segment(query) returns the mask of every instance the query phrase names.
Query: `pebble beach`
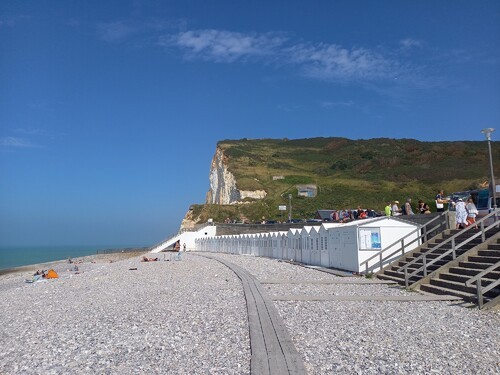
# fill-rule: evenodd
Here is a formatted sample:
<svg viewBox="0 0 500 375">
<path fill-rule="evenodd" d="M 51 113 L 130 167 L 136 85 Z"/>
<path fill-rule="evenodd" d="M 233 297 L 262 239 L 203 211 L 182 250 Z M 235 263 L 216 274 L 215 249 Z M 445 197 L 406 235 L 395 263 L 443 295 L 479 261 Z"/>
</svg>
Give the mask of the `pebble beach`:
<svg viewBox="0 0 500 375">
<path fill-rule="evenodd" d="M 0 322 L 0 374 L 249 374 L 251 353 L 247 311 L 241 281 L 230 269 L 218 262 L 189 252 L 183 254 L 179 262 L 172 253 L 146 254 L 161 259 L 155 262 L 141 262 L 141 256 L 124 257 L 119 254 L 111 254 L 104 257 L 86 257 L 78 264 L 79 273 L 72 272 L 70 264 L 59 262 L 52 265 L 60 278 L 30 283 L 23 282 L 33 274 L 33 267 L 0 275 Z M 444 301 L 301 301 L 292 299 L 275 301 L 275 305 L 309 374 L 500 374 L 500 313 L 467 308 L 456 302 Z M 220 254 L 210 255 L 242 267 L 260 281 L 269 298 L 297 295 L 304 296 L 398 296 L 415 294 L 394 286 L 369 284 L 336 284 L 337 279 L 345 281 L 351 279 L 272 259 Z"/>
</svg>

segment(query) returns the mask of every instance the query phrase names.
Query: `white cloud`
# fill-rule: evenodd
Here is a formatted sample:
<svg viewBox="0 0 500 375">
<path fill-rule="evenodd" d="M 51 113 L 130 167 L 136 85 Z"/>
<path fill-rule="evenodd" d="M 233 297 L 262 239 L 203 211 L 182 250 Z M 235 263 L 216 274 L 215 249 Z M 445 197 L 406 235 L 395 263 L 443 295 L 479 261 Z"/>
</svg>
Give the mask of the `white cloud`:
<svg viewBox="0 0 500 375">
<path fill-rule="evenodd" d="M 376 52 L 362 48 L 357 48 L 347 49 L 337 45 L 331 44 L 321 44 L 317 45 L 305 44 L 298 44 L 288 49 L 290 60 L 295 64 L 300 65 L 305 75 L 314 78 L 322 80 L 343 81 L 378 80 L 393 77 L 395 73 L 401 69 L 398 62 L 386 58 Z"/>
<path fill-rule="evenodd" d="M 350 100 L 346 101 L 337 101 L 333 102 L 327 101 L 321 103 L 321 107 L 323 108 L 342 107 L 351 107 L 355 104 L 354 101 Z"/>
<path fill-rule="evenodd" d="M 407 38 L 400 41 L 400 45 L 405 49 L 418 48 L 422 47 L 422 41 L 410 38 Z"/>
<path fill-rule="evenodd" d="M 37 128 L 18 128 L 14 130 L 16 131 L 15 132 L 27 135 L 46 135 L 48 134 L 46 130 L 45 129 Z"/>
<path fill-rule="evenodd" d="M 24 148 L 39 147 L 39 146 L 32 144 L 30 141 L 23 138 L 13 137 L 4 137 L 0 138 L 0 146 L 7 147 L 15 147 Z"/>
<path fill-rule="evenodd" d="M 437 80 L 426 79 L 426 67 L 415 64 L 408 56 L 416 47 L 421 47 L 423 43 L 419 40 L 408 38 L 400 41 L 400 45 L 393 49 L 381 48 L 372 49 L 360 47 L 346 47 L 335 44 L 299 41 L 288 38 L 286 34 L 273 32 L 263 33 L 243 33 L 224 30 L 207 29 L 203 30 L 190 30 L 159 37 L 159 45 L 167 48 L 180 50 L 184 58 L 193 60 L 197 59 L 221 63 L 229 63 L 255 61 L 266 63 L 272 62 L 277 66 L 287 66 L 308 78 L 329 82 L 352 83 L 363 85 L 368 88 L 376 84 L 385 83 L 390 86 L 399 85 L 426 87 Z"/>
<path fill-rule="evenodd" d="M 257 34 L 245 34 L 236 32 L 213 30 L 198 30 L 182 32 L 172 36 L 162 37 L 159 43 L 164 46 L 176 46 L 184 50 L 189 58 L 198 58 L 218 62 L 232 62 L 253 57 L 272 57 L 278 53 L 278 48 L 287 40 L 282 36 L 271 33 Z"/>
<path fill-rule="evenodd" d="M 363 48 L 356 48 L 347 49 L 335 44 L 317 44 L 305 43 L 293 44 L 283 34 L 271 33 L 242 33 L 212 29 L 210 30 L 192 30 L 166 36 L 160 38 L 160 45 L 171 48 L 176 47 L 181 49 L 189 59 L 201 59 L 209 61 L 230 63 L 255 58 L 296 66 L 307 77 L 315 79 L 331 81 L 346 81 L 375 80 L 390 78 L 401 72 L 401 68 L 397 61 L 389 59 L 374 51 Z"/>
</svg>

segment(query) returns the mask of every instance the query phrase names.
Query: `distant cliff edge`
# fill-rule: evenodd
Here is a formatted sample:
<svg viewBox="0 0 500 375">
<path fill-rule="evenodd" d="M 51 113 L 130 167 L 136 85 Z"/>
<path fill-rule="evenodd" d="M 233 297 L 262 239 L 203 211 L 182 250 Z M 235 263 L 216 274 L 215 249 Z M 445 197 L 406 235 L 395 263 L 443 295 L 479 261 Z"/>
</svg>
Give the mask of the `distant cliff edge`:
<svg viewBox="0 0 500 375">
<path fill-rule="evenodd" d="M 435 211 L 435 194 L 443 188 L 446 194 L 483 186 L 488 183 L 490 174 L 488 149 L 485 142 L 473 141 L 427 142 L 411 139 L 399 139 L 381 138 L 354 140 L 336 137 L 300 139 L 243 139 L 218 141 L 209 174 L 209 189 L 204 203 L 191 205 L 181 225 L 181 229 L 190 229 L 211 219 L 216 222 L 242 222 L 283 221 L 291 214 L 294 218 L 307 219 L 314 218 L 318 209 L 332 209 L 364 207 L 382 211 L 386 204 L 395 200 L 404 201 L 411 197 L 415 205 L 420 199 L 428 203 Z M 500 142 L 492 142 L 492 160 L 500 160 Z M 495 163 L 495 175 L 500 175 L 500 163 Z"/>
<path fill-rule="evenodd" d="M 209 177 L 210 188 L 206 196 L 206 204 L 217 204 L 222 205 L 242 203 L 245 198 L 260 199 L 265 198 L 267 194 L 265 190 L 256 190 L 252 191 L 246 190 L 239 190 L 237 187 L 237 182 L 235 176 L 228 169 L 227 162 L 227 158 L 221 147 L 217 147 L 215 154 L 212 160 Z"/>
</svg>

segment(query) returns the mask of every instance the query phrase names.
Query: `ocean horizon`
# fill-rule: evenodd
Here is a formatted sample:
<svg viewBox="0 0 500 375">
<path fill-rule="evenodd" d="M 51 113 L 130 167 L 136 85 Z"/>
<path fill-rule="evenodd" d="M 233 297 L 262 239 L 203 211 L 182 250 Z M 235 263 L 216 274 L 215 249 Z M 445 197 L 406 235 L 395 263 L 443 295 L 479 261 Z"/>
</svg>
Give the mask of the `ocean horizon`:
<svg viewBox="0 0 500 375">
<path fill-rule="evenodd" d="M 60 245 L 56 246 L 0 246 L 0 270 L 29 265 L 67 259 L 69 257 L 73 258 L 78 257 L 93 255 L 99 251 L 115 249 L 134 248 L 146 247 L 149 245 L 96 245 L 92 246 L 74 245 L 65 246 Z"/>
</svg>

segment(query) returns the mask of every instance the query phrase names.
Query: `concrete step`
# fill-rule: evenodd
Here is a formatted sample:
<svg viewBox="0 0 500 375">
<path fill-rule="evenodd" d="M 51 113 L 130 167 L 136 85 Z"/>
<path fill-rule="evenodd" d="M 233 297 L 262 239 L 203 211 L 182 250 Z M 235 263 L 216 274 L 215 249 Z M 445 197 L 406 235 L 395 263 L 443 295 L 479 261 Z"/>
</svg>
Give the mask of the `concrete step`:
<svg viewBox="0 0 500 375">
<path fill-rule="evenodd" d="M 430 265 L 427 265 L 427 269 L 428 271 L 431 270 L 433 271 L 439 268 L 443 265 L 449 262 L 445 261 L 439 261 Z M 413 264 L 409 266 L 408 267 L 408 272 L 411 273 L 415 271 L 423 266 L 423 264 L 420 264 L 416 263 L 418 264 Z"/>
<path fill-rule="evenodd" d="M 454 273 L 443 272 L 439 274 L 439 278 L 445 280 L 451 281 L 464 284 L 465 282 L 469 280 L 472 276 L 456 274 Z M 489 285 L 490 283 L 495 281 L 495 279 L 486 278 L 482 278 L 482 285 L 485 286 Z"/>
<path fill-rule="evenodd" d="M 466 244 L 462 245 L 463 246 L 474 247 L 483 242 L 481 238 L 476 238 L 468 241 Z M 463 239 L 458 238 L 456 239 L 455 240 L 455 245 L 458 245 L 468 240 L 468 238 L 461 238 Z M 451 240 L 448 244 L 442 245 L 444 246 L 448 245 L 451 246 Z"/>
<path fill-rule="evenodd" d="M 412 258 L 417 258 L 424 255 L 425 253 L 426 258 L 429 259 L 434 259 L 440 256 L 447 251 L 439 249 L 432 252 L 416 252 L 412 254 Z"/>
<path fill-rule="evenodd" d="M 430 293 L 440 295 L 448 295 L 457 296 L 462 298 L 466 301 L 474 302 L 474 304 L 477 300 L 477 298 L 475 294 L 467 293 L 451 289 L 449 289 L 433 285 L 427 284 L 423 284 L 421 285 L 420 286 L 420 290 Z"/>
<path fill-rule="evenodd" d="M 388 280 L 396 282 L 399 284 L 404 285 L 404 277 L 402 278 L 390 275 L 386 274 L 388 273 L 384 273 L 382 274 L 378 274 L 377 277 L 378 278 L 382 280 Z"/>
<path fill-rule="evenodd" d="M 386 269 L 383 274 L 393 277 L 398 278 L 404 279 L 404 273 L 395 271 L 396 270 Z"/>
<path fill-rule="evenodd" d="M 500 250 L 500 244 L 489 244 L 488 247 L 489 250 Z"/>
<path fill-rule="evenodd" d="M 453 259 L 451 255 L 442 258 L 434 262 L 433 264 L 441 266 L 447 263 Z M 412 258 L 414 259 L 409 259 L 412 261 L 416 259 L 415 263 L 414 263 L 408 267 L 420 268 L 423 264 L 423 258 L 418 259 L 416 258 Z M 434 260 L 436 258 L 431 258 L 430 256 L 426 258 L 426 263 L 428 264 L 429 262 Z M 410 262 L 404 262 L 406 263 L 399 262 L 400 267 L 401 266 L 405 265 Z M 414 267 L 414 265 L 417 266 L 418 264 L 418 267 Z"/>
<path fill-rule="evenodd" d="M 456 243 L 459 243 L 477 234 L 480 230 L 481 229 L 475 229 L 475 228 L 470 230 L 462 235 L 458 235 L 455 239 Z M 495 235 L 500 231 L 494 229 L 493 230 L 489 230 L 485 235 L 486 239 L 490 238 Z M 445 241 L 449 239 L 453 235 L 444 235 L 442 239 L 436 239 L 435 241 L 436 243 L 440 243 Z M 480 235 L 472 240 L 472 242 L 482 242 L 481 237 Z"/>
<path fill-rule="evenodd" d="M 467 293 L 474 294 L 476 293 L 476 285 L 467 286 L 463 283 L 447 280 L 439 278 L 435 278 L 430 280 L 430 285 L 441 287 L 443 288 L 455 290 Z M 500 289 L 494 288 L 483 295 L 489 298 L 494 298 L 500 294 Z"/>
<path fill-rule="evenodd" d="M 478 253 L 479 256 L 483 256 L 496 257 L 500 260 L 500 246 L 499 244 L 499 249 L 489 249 L 489 248 L 485 250 L 479 250 Z"/>
<path fill-rule="evenodd" d="M 463 262 L 459 262 L 459 267 L 476 269 L 483 270 L 488 268 L 492 265 L 489 263 L 481 263 L 466 261 L 461 261 Z"/>
<path fill-rule="evenodd" d="M 477 231 L 471 231 L 466 234 L 455 237 L 455 242 L 458 243 L 462 242 L 472 237 L 477 234 Z M 433 242 L 437 243 L 441 243 L 446 241 L 453 236 L 445 236 L 447 237 L 441 239 L 437 239 Z M 478 238 L 475 238 L 471 241 L 474 242 L 481 242 L 481 239 L 478 235 Z"/>
<path fill-rule="evenodd" d="M 432 248 L 433 247 L 422 247 L 417 251 L 420 253 L 425 253 L 429 252 Z M 447 251 L 447 249 L 439 248 L 433 251 L 434 253 L 441 254 Z"/>
<path fill-rule="evenodd" d="M 467 261 L 471 262 L 482 263 L 489 263 L 491 266 L 499 261 L 500 261 L 500 258 L 496 257 L 484 256 L 469 256 Z"/>
<path fill-rule="evenodd" d="M 481 272 L 483 270 L 481 269 L 477 269 L 458 267 L 450 267 L 449 272 L 454 274 L 470 276 L 474 276 Z M 496 280 L 500 278 L 500 271 L 492 271 L 485 275 L 488 278 Z"/>
<path fill-rule="evenodd" d="M 475 294 L 476 292 L 476 287 L 474 286 L 468 287 L 463 283 L 456 282 L 448 280 L 438 279 L 440 278 L 435 278 L 430 280 L 429 284 L 435 286 L 442 287 L 440 288 L 450 289 L 467 293 L 471 294 Z"/>
<path fill-rule="evenodd" d="M 416 253 L 415 256 L 408 256 L 404 261 L 400 260 L 398 263 L 402 265 L 415 261 L 415 264 L 423 264 L 423 258 L 422 254 Z M 425 254 L 425 255 L 427 262 L 436 258 L 442 254 L 436 254 L 428 253 L 430 254 Z M 452 259 L 452 254 L 448 254 L 439 260 L 440 261 L 448 261 Z M 457 257 L 460 255 L 457 251 Z"/>
<path fill-rule="evenodd" d="M 390 278 L 390 280 L 399 280 L 400 284 L 404 284 L 404 273 L 395 271 L 396 270 L 385 270 L 383 274 Z M 423 272 L 422 274 L 410 277 L 409 280 L 409 284 L 411 284 L 419 280 L 423 277 Z"/>
</svg>

